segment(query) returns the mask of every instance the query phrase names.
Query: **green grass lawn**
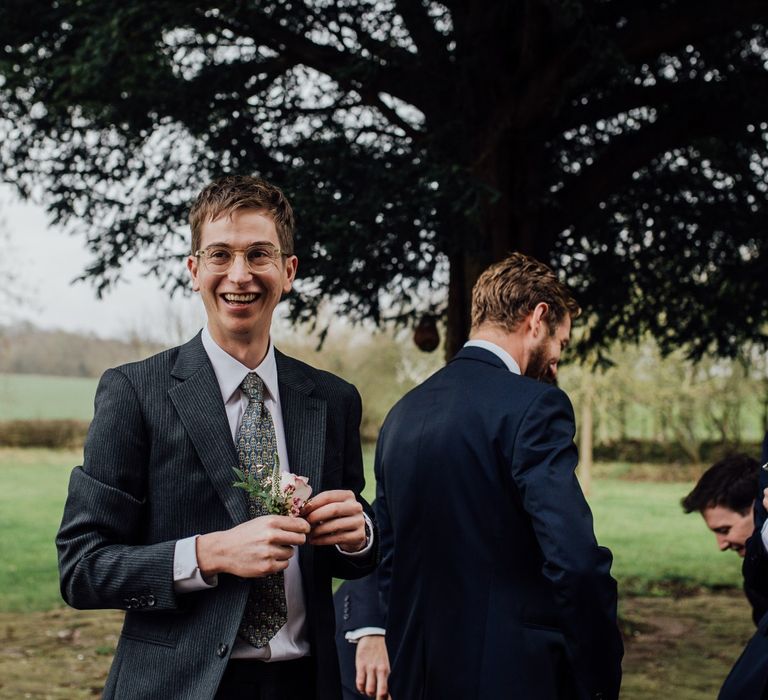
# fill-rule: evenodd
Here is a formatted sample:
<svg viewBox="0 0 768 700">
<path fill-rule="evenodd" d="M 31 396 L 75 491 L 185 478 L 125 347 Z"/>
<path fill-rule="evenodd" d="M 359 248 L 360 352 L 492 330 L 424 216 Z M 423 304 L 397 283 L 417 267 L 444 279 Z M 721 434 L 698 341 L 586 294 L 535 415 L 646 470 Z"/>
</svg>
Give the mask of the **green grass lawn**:
<svg viewBox="0 0 768 700">
<path fill-rule="evenodd" d="M 79 451 L 0 448 L 0 565 L 0 611 L 47 610 L 62 604 L 58 589 L 57 561 L 54 538 L 60 524 L 70 471 L 73 466 L 82 460 Z"/>
<path fill-rule="evenodd" d="M 98 382 L 95 378 L 61 377 L 20 374 L 0 374 L 0 421 L 23 419 L 66 419 L 91 420 L 93 413 L 93 400 Z"/>
<path fill-rule="evenodd" d="M 693 483 L 671 483 L 636 482 L 613 479 L 594 480 L 590 501 L 595 521 L 595 530 L 600 543 L 610 548 L 614 555 L 613 573 L 619 582 L 622 592 L 641 593 L 662 593 L 669 588 L 678 590 L 689 586 L 724 587 L 741 587 L 741 558 L 734 552 L 719 552 L 714 537 L 697 513 L 684 514 L 679 500 L 691 490 Z"/>
<path fill-rule="evenodd" d="M 590 502 L 593 509 L 598 540 L 612 550 L 615 558 L 613 570 L 623 593 L 664 593 L 684 587 L 740 587 L 740 560 L 734 553 L 717 551 L 714 539 L 697 514 L 684 515 L 678 502 L 691 488 L 691 483 L 658 483 L 625 481 L 613 477 L 594 480 Z M 74 451 L 0 448 L 0 611 L 47 610 L 60 605 L 54 537 L 59 526 L 71 467 L 81 462 L 81 454 Z M 365 447 L 367 479 L 365 496 L 373 499 L 374 485 L 372 471 L 373 447 Z"/>
</svg>

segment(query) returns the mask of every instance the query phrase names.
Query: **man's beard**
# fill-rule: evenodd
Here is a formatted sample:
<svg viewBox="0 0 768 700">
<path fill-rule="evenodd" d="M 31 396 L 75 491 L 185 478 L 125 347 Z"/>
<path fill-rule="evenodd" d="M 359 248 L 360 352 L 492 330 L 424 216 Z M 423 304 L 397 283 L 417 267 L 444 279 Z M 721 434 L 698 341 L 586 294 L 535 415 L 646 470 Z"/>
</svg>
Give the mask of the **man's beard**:
<svg viewBox="0 0 768 700">
<path fill-rule="evenodd" d="M 530 378 L 550 384 L 557 385 L 557 380 L 552 371 L 552 366 L 550 363 L 550 359 L 547 355 L 544 342 L 533 349 L 526 368 L 524 375 Z"/>
</svg>

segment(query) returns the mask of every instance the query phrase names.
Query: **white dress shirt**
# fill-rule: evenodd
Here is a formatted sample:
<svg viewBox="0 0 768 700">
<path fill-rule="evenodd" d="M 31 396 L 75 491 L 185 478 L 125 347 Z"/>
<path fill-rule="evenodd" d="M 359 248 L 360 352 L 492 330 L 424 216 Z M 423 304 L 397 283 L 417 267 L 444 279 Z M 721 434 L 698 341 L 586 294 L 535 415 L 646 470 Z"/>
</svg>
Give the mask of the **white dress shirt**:
<svg viewBox="0 0 768 700">
<path fill-rule="evenodd" d="M 477 347 L 482 348 L 491 352 L 501 359 L 510 371 L 520 376 L 521 372 L 519 365 L 509 353 L 496 344 L 489 341 L 476 339 L 478 340 L 470 340 L 465 343 L 463 347 Z"/>
<path fill-rule="evenodd" d="M 290 472 L 280 400 L 275 354 L 271 339 L 267 353 L 262 363 L 252 370 L 241 363 L 217 345 L 206 326 L 202 332 L 202 343 L 212 365 L 221 393 L 232 437 L 234 442 L 249 399 L 239 388 L 248 372 L 255 371 L 264 382 L 265 390 L 264 406 L 271 414 L 274 425 L 281 471 Z M 249 658 L 267 661 L 281 661 L 299 658 L 311 653 L 306 628 L 306 614 L 299 562 L 298 552 L 295 552 L 284 572 L 284 579 L 287 609 L 287 622 L 264 648 L 258 649 L 238 637 L 233 647 L 231 658 Z M 200 574 L 196 554 L 196 535 L 176 542 L 174 561 L 174 589 L 181 593 L 216 587 L 218 581 L 216 576 L 206 581 Z M 354 553 L 342 552 L 348 556 L 359 556 L 368 552 L 373 543 L 371 539 L 362 551 Z"/>
</svg>

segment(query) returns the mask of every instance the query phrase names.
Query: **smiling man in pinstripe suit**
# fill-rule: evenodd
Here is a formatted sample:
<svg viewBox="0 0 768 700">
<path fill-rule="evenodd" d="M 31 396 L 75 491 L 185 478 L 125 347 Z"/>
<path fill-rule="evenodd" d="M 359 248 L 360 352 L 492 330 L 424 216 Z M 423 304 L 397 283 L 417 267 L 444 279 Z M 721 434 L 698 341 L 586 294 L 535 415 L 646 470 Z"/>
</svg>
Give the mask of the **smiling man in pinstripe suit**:
<svg viewBox="0 0 768 700">
<path fill-rule="evenodd" d="M 206 328 L 189 342 L 141 362 L 109 370 L 101 379 L 82 466 L 74 469 L 58 541 L 62 596 L 76 608 L 122 608 L 128 612 L 104 693 L 104 698 L 232 699 L 338 698 L 340 691 L 334 636 L 331 577 L 356 578 L 371 571 L 376 561 L 375 535 L 360 492 L 364 484 L 359 436 L 360 399 L 356 389 L 339 378 L 282 355 L 270 342 L 272 311 L 296 278 L 297 259 L 293 252 L 293 213 L 281 190 L 258 178 L 230 176 L 212 183 L 198 196 L 190 215 L 192 246 L 188 264 L 194 290 L 200 293 L 209 319 Z M 232 487 L 234 467 L 242 466 L 236 448 L 241 425 L 251 409 L 259 416 L 261 433 L 279 456 L 281 469 L 307 476 L 316 494 L 299 518 L 277 515 L 250 516 L 248 495 Z M 250 635 L 243 619 L 247 609 L 247 620 L 268 618 L 273 628 Z M 269 596 L 253 581 L 274 580 Z"/>
</svg>

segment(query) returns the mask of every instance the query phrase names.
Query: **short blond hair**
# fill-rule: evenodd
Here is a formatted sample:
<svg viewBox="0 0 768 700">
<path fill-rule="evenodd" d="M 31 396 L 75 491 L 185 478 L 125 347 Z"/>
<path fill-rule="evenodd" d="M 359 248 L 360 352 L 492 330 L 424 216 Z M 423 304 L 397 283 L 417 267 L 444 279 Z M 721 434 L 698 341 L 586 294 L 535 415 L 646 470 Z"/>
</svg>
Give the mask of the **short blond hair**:
<svg viewBox="0 0 768 700">
<path fill-rule="evenodd" d="M 490 266 L 480 276 L 473 287 L 472 296 L 471 323 L 473 332 L 485 323 L 494 324 L 509 332 L 515 331 L 523 320 L 542 302 L 547 304 L 548 310 L 544 319 L 550 332 L 554 333 L 557 326 L 568 316 L 575 318 L 580 314 L 581 310 L 568 287 L 558 280 L 553 270 L 537 260 L 521 253 L 513 253 L 505 259 Z"/>
<path fill-rule="evenodd" d="M 200 246 L 201 230 L 204 223 L 214 221 L 223 216 L 230 216 L 238 209 L 252 209 L 266 211 L 273 219 L 281 251 L 285 255 L 293 255 L 295 222 L 293 211 L 285 195 L 279 188 L 263 179 L 252 176 L 230 175 L 216 179 L 204 188 L 197 197 L 190 211 L 189 220 L 191 231 L 191 252 L 194 256 Z"/>
</svg>

